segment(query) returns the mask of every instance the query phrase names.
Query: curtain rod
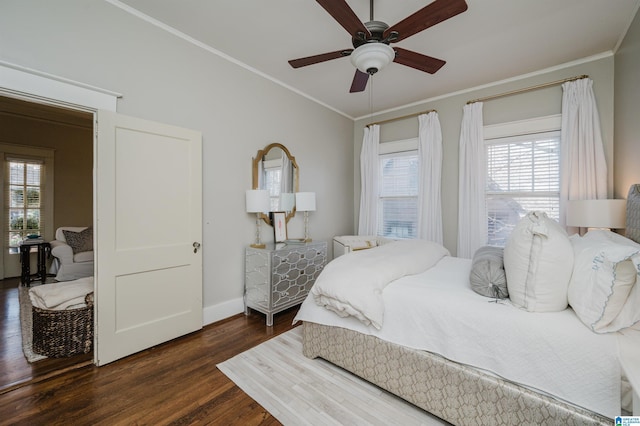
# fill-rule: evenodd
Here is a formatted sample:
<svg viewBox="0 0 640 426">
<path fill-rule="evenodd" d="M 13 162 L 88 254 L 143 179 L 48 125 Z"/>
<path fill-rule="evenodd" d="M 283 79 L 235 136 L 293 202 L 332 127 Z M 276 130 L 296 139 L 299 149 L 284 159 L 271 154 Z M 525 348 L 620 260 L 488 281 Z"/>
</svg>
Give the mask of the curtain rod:
<svg viewBox="0 0 640 426">
<path fill-rule="evenodd" d="M 482 102 L 512 95 L 526 92 L 544 88 L 569 82 L 574 81 L 581 79 L 588 78 L 588 75 L 581 75 L 556 81 L 533 86 L 527 88 L 519 89 L 499 94 L 473 100 L 468 101 L 467 104 L 470 104 L 478 102 Z"/>
<path fill-rule="evenodd" d="M 390 119 L 377 122 L 370 123 L 365 126 L 366 127 L 374 125 L 379 125 L 388 123 L 401 120 L 418 116 L 423 114 L 427 114 L 433 112 L 437 112 L 437 110 L 433 109 L 430 110 L 416 113 L 403 116 Z"/>
</svg>

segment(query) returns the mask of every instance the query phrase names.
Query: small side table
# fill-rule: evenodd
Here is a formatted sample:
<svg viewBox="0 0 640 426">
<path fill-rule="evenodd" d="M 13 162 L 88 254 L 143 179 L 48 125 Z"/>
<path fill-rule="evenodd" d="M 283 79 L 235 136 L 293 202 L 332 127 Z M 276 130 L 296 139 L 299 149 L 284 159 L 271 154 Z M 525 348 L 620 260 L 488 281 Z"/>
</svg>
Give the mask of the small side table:
<svg viewBox="0 0 640 426">
<path fill-rule="evenodd" d="M 19 245 L 21 266 L 21 283 L 29 287 L 32 281 L 39 280 L 44 284 L 47 278 L 46 267 L 46 262 L 51 250 L 50 242 L 39 241 L 35 242 L 26 241 Z M 37 247 L 37 270 L 35 274 L 31 275 L 30 264 L 30 254 L 33 247 Z"/>
</svg>

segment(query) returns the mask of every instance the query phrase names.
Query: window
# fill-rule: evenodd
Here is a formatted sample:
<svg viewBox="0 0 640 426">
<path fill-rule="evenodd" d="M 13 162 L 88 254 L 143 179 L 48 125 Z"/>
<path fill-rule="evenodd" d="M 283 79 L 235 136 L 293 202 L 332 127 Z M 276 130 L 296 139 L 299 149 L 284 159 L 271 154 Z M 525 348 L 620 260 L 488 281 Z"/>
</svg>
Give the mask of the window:
<svg viewBox="0 0 640 426">
<path fill-rule="evenodd" d="M 8 245 L 10 249 L 15 249 L 24 238 L 30 234 L 41 235 L 43 226 L 42 219 L 42 203 L 43 165 L 42 161 L 30 160 L 7 159 L 6 169 L 8 174 L 7 178 L 8 200 L 7 204 L 8 212 Z"/>
<path fill-rule="evenodd" d="M 417 238 L 418 206 L 418 163 L 417 140 L 381 144 L 378 213 L 378 235 L 393 238 Z M 411 150 L 405 150 L 408 146 Z M 386 149 L 382 148 L 386 145 Z"/>
<path fill-rule="evenodd" d="M 265 187 L 269 189 L 270 205 L 269 211 L 279 211 L 282 173 L 282 160 L 279 159 L 275 160 L 265 160 L 264 165 Z"/>
<path fill-rule="evenodd" d="M 487 209 L 488 245 L 504 246 L 512 230 L 520 219 L 530 211 L 539 210 L 544 211 L 552 219 L 559 220 L 560 164 L 560 132 L 558 130 L 538 133 L 532 133 L 515 136 L 485 139 L 487 167 L 486 203 Z"/>
</svg>

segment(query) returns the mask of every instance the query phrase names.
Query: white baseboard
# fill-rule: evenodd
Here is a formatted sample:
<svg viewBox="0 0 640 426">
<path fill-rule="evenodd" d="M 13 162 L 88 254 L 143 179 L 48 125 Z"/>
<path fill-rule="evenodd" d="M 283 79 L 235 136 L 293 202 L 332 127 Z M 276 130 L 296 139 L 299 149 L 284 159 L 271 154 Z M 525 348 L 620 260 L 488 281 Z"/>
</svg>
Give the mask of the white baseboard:
<svg viewBox="0 0 640 426">
<path fill-rule="evenodd" d="M 244 312 L 244 306 L 243 297 L 235 299 L 212 306 L 203 307 L 203 325 L 208 325 L 213 323 L 240 313 Z"/>
</svg>

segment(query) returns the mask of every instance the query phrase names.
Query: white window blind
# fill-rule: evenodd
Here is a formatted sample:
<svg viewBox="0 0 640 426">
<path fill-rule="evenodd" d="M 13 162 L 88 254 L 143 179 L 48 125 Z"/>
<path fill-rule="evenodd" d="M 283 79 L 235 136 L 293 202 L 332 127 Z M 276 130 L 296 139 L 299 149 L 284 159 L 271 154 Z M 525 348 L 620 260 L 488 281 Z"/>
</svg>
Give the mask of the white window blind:
<svg viewBox="0 0 640 426">
<path fill-rule="evenodd" d="M 544 211 L 552 219 L 559 220 L 560 162 L 560 131 L 546 132 L 494 139 L 485 141 L 487 153 L 487 182 L 486 195 L 488 234 L 488 245 L 504 246 L 509 235 L 519 220 L 528 212 L 536 210 Z"/>
<path fill-rule="evenodd" d="M 417 238 L 418 186 L 418 159 L 417 150 L 397 152 L 380 155 L 380 171 L 378 213 L 378 235 L 393 238 Z"/>
<path fill-rule="evenodd" d="M 39 160 L 26 160 L 14 158 L 6 158 L 7 183 L 6 190 L 7 225 L 8 245 L 10 249 L 15 249 L 26 236 L 31 234 L 42 235 L 44 228 L 42 209 L 42 201 L 44 173 L 44 163 Z"/>
</svg>

